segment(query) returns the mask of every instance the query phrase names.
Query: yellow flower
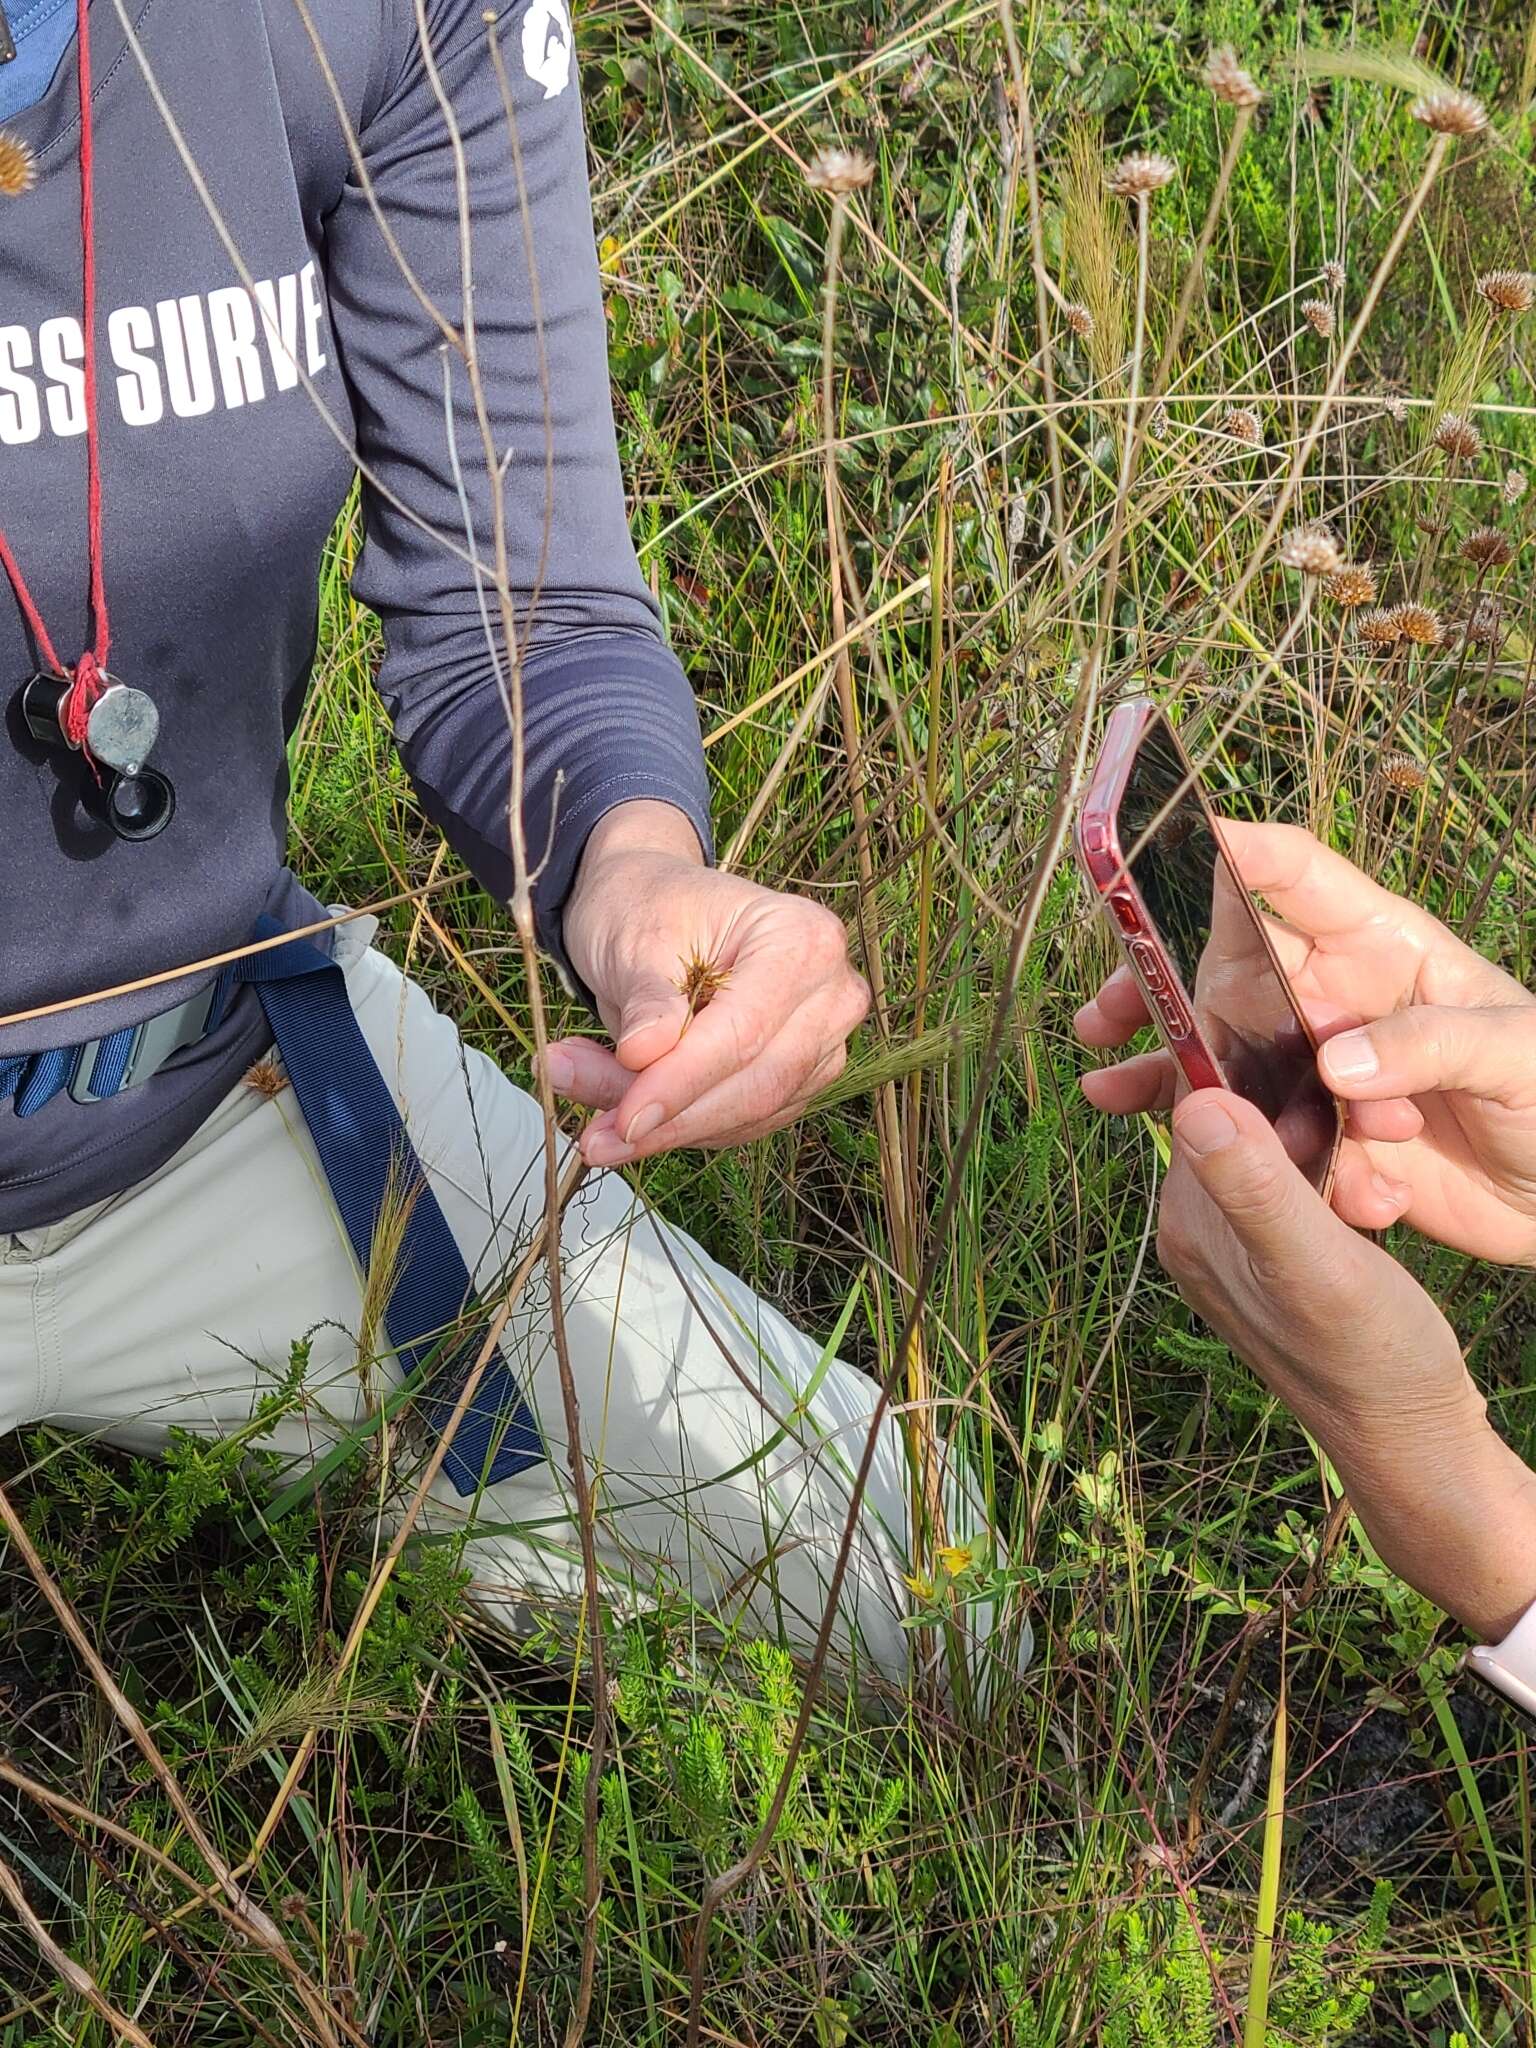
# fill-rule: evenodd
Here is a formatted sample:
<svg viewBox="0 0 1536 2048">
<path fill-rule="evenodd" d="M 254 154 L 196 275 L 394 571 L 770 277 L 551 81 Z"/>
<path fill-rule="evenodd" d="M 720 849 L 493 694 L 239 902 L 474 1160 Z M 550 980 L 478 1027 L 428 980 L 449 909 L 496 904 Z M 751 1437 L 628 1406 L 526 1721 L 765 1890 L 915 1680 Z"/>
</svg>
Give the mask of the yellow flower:
<svg viewBox="0 0 1536 2048">
<path fill-rule="evenodd" d="M 970 1545 L 946 1545 L 937 1547 L 935 1553 L 936 1562 L 952 1577 L 958 1577 L 971 1568 L 975 1562 L 974 1548 Z"/>
<path fill-rule="evenodd" d="M 932 1582 L 921 1573 L 903 1576 L 903 1582 L 918 1599 L 924 1601 L 931 1601 L 935 1593 L 935 1588 Z"/>
</svg>

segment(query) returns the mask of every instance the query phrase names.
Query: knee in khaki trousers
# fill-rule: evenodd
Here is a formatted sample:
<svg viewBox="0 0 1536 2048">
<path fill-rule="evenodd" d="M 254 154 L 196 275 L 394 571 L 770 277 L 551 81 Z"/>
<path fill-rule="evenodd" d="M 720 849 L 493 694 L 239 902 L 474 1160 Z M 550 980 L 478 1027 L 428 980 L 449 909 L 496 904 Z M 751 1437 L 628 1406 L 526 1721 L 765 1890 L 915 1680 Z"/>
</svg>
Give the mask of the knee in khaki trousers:
<svg viewBox="0 0 1536 2048">
<path fill-rule="evenodd" d="M 607 1597 L 626 1612 L 679 1592 L 726 1625 L 742 1620 L 803 1650 L 815 1635 L 877 1393 L 872 1380 L 821 1349 L 687 1238 L 648 1213 L 621 1176 L 605 1173 L 580 1189 L 563 1224 L 564 1308 Z M 152 1450 L 172 1427 L 223 1433 L 247 1421 L 254 1400 L 285 1370 L 296 1338 L 311 1339 L 307 1402 L 275 1425 L 270 1442 L 302 1461 L 363 1417 L 394 1362 L 359 1358 L 363 1284 L 291 1089 L 269 1098 L 242 1084 L 154 1178 L 81 1216 L 0 1244 L 0 1430 L 42 1420 Z M 487 1299 L 538 1230 L 545 1184 L 541 1112 L 377 951 L 362 920 L 337 933 L 353 1006 L 471 1271 Z M 441 1533 L 466 1529 L 475 1601 L 515 1629 L 579 1596 L 582 1580 L 558 1373 L 543 1287 L 536 1278 L 515 1310 L 501 1347 L 534 1406 L 550 1458 L 466 1502 L 440 1474 L 419 1527 Z M 896 1424 L 884 1422 L 839 1607 L 838 1654 L 897 1680 L 906 1673 L 908 1465 Z M 952 1473 L 945 1495 L 951 1541 L 979 1531 L 970 1490 Z M 980 1656 L 997 1617 L 973 1605 L 966 1618 Z"/>
</svg>

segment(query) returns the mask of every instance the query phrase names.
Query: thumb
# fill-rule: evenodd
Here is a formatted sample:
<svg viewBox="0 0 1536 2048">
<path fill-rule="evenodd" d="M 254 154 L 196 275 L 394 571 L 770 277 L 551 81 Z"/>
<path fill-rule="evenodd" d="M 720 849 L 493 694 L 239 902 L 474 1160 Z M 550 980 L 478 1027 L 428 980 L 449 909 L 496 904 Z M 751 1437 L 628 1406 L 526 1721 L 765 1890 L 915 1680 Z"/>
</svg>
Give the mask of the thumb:
<svg viewBox="0 0 1536 2048">
<path fill-rule="evenodd" d="M 1216 1205 L 1244 1250 L 1272 1272 L 1295 1267 L 1314 1272 L 1334 1233 L 1343 1228 L 1297 1170 L 1273 1127 L 1255 1106 L 1225 1090 L 1203 1090 L 1187 1096 L 1174 1112 L 1173 1131 L 1180 1153 L 1202 1188 Z"/>
<path fill-rule="evenodd" d="M 691 1017 L 690 1005 L 676 981 L 652 969 L 637 969 L 620 993 L 619 1015 L 613 1034 L 617 1060 L 630 1072 L 640 1072 L 675 1048 Z"/>
<path fill-rule="evenodd" d="M 1536 1003 L 1479 1008 L 1419 1007 L 1391 1013 L 1369 1025 L 1328 1038 L 1319 1055 L 1323 1077 L 1337 1093 L 1351 1099 L 1370 1100 L 1455 1089 L 1501 1101 L 1511 1107 L 1536 1107 Z"/>
</svg>

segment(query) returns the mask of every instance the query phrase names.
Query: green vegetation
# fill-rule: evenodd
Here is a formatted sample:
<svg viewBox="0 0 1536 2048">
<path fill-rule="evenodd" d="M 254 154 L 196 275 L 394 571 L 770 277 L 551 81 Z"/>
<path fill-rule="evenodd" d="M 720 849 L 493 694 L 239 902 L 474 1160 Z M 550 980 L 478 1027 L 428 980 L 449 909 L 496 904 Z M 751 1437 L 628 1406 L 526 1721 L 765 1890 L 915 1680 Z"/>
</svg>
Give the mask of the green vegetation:
<svg viewBox="0 0 1536 2048">
<path fill-rule="evenodd" d="M 1158 1133 L 1103 1125 L 1080 1100 L 1070 1018 L 1110 960 L 1069 870 L 1044 881 L 997 1072 L 984 1040 L 1053 811 L 1088 649 L 1103 649 L 1100 705 L 1148 682 L 1168 699 L 1226 805 L 1307 822 L 1528 979 L 1536 974 L 1530 367 L 1536 320 L 1490 304 L 1475 280 L 1529 263 L 1536 17 L 1527 1 L 1430 9 L 1176 0 L 1155 13 L 1089 0 L 1016 17 L 1027 134 L 998 9 L 633 5 L 584 15 L 584 63 L 621 440 L 645 566 L 700 696 L 724 847 L 751 874 L 819 893 L 876 949 L 881 1008 L 837 1097 L 806 1125 L 737 1156 L 673 1158 L 643 1173 L 645 1192 L 803 1324 L 828 1332 L 851 1303 L 845 1350 L 889 1373 L 910 1285 L 934 1258 L 917 1435 L 951 1414 L 989 1490 L 996 1554 L 934 1564 L 933 1609 L 1002 1582 L 1028 1599 L 1039 1654 L 1019 1694 L 963 1715 L 926 1696 L 875 1727 L 822 1696 L 772 1846 L 713 1923 L 703 1978 L 703 2040 L 827 2048 L 1167 2048 L 1536 2043 L 1532 1808 L 1525 1736 L 1455 1679 L 1455 1632 L 1379 1566 L 1301 1433 L 1183 1310 L 1152 1254 Z M 12 1548 L 4 1563 L 0 1848 L 52 1938 L 155 2044 L 563 2042 L 582 1969 L 589 1702 L 558 1623 L 515 1651 L 472 1615 L 451 1549 L 408 1552 L 340 1686 L 336 1656 L 367 1585 L 375 1527 L 366 1458 L 263 1527 L 260 1417 L 236 1446 L 183 1441 L 159 1464 L 40 1434 L 7 1451 L 7 1479 L 45 1564 L 139 1711 L 219 1852 L 240 1868 L 308 1730 L 319 1744 L 249 1882 L 291 1962 L 188 1893 L 209 1872 Z M 685 2038 L 692 1932 L 706 1885 L 752 1844 L 788 1761 L 802 1677 L 774 1647 L 701 1648 L 682 1612 L 609 1625 L 610 1735 L 593 1813 L 601 1886 L 589 2041 L 646 2048 Z M 369 902 L 423 880 L 441 852 L 395 763 L 369 684 L 375 638 L 344 595 L 350 527 L 327 570 L 320 678 L 295 750 L 295 860 L 323 896 Z M 467 883 L 389 915 L 389 941 L 477 1041 L 525 1076 L 532 1029 L 508 923 Z M 1528 1279 L 1402 1244 L 1457 1325 L 1510 1439 L 1536 1452 L 1536 1325 Z M 1368 639 L 1344 596 L 1281 565 L 1265 533 L 1326 384 L 1370 306 L 1284 529 L 1323 519 L 1384 604 L 1428 607 L 1434 631 Z M 13 1919 L 0 1926 L 0 2045 L 108 2044 L 115 2027 Z M 831 199 L 802 173 L 825 145 L 866 148 L 875 178 L 846 202 L 830 359 L 822 338 Z M 1483 96 L 1493 126 L 1441 151 L 1409 106 L 1425 68 Z M 1201 82 L 1208 49 L 1230 42 L 1268 94 L 1251 123 Z M 1105 169 L 1139 148 L 1167 153 L 1178 174 L 1144 209 L 1106 189 Z M 841 556 L 829 555 L 822 372 L 833 390 Z M 1184 283 L 1237 123 L 1245 125 L 1183 320 Z M 1296 72 L 1296 53 L 1414 53 Z M 1273 1925 L 1267 2013 L 1249 1995 Z M 847 615 L 847 688 L 830 650 Z M 1032 235 L 1053 289 L 1036 298 Z"/>
</svg>

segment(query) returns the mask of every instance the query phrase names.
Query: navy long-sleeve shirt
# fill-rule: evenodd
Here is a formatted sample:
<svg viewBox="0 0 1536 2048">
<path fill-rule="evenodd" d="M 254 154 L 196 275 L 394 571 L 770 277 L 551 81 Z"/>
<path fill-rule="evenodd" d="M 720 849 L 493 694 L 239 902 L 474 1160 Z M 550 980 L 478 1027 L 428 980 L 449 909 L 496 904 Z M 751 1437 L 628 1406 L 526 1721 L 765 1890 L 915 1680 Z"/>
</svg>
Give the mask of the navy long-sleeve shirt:
<svg viewBox="0 0 1536 2048">
<path fill-rule="evenodd" d="M 163 723 L 153 760 L 178 790 L 175 822 L 151 843 L 118 842 L 79 808 L 81 763 L 26 738 L 14 692 L 39 662 L 18 607 L 0 578 L 0 838 L 8 869 L 0 903 L 0 1016 L 127 982 L 244 943 L 264 909 L 293 923 L 322 914 L 285 869 L 287 747 L 311 683 L 321 552 L 359 465 L 367 533 L 355 589 L 383 620 L 386 652 L 378 683 L 403 761 L 426 809 L 492 894 L 510 895 L 511 731 L 487 639 L 455 473 L 456 454 L 480 562 L 492 560 L 491 485 L 464 364 L 417 298 L 423 290 L 456 329 L 464 324 L 457 159 L 410 0 L 127 0 L 131 39 L 112 0 L 93 0 L 92 23 L 102 461 L 112 674 L 152 693 Z M 497 27 L 514 101 L 515 151 L 491 58 L 483 0 L 424 0 L 434 63 L 460 138 L 471 225 L 474 330 L 505 502 L 522 663 L 527 761 L 523 814 L 542 940 L 558 950 L 560 914 L 587 834 L 605 811 L 630 798 L 660 798 L 685 811 L 708 846 L 707 796 L 695 708 L 630 546 L 616 454 L 571 28 L 564 0 L 501 7 Z M 34 189 L 0 204 L 0 519 L 63 660 L 81 652 L 88 628 L 77 89 L 71 48 L 39 100 L 6 124 L 37 156 Z M 216 1033 L 146 1085 L 98 1106 L 60 1098 L 28 1120 L 0 1104 L 0 1230 L 31 1229 L 108 1198 L 153 1173 L 189 1138 L 264 1043 L 260 1013 L 246 996 Z M 177 984 L 0 1032 L 0 1057 L 78 1042 L 163 1010 L 192 986 Z M 144 81 L 134 38 L 224 222 L 222 238 Z M 407 279 L 373 213 L 377 204 L 412 276 Z M 307 11 L 334 81 L 334 97 L 304 21 Z"/>
</svg>

